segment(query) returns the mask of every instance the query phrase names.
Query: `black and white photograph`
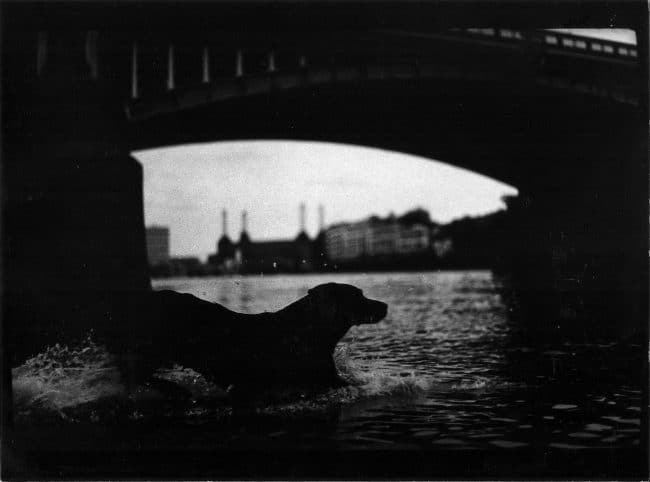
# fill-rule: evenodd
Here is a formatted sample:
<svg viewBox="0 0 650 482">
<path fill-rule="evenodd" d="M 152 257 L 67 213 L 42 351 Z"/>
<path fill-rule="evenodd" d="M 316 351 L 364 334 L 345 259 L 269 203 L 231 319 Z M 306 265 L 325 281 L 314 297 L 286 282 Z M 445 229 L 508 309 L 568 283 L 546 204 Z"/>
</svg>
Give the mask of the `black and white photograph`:
<svg viewBox="0 0 650 482">
<path fill-rule="evenodd" d="M 646 480 L 650 477 L 648 443 L 649 323 L 649 18 L 647 1 L 442 0 L 46 1 L 4 0 L 1 4 L 1 344 L 2 358 L 1 479 L 10 480 Z"/>
</svg>

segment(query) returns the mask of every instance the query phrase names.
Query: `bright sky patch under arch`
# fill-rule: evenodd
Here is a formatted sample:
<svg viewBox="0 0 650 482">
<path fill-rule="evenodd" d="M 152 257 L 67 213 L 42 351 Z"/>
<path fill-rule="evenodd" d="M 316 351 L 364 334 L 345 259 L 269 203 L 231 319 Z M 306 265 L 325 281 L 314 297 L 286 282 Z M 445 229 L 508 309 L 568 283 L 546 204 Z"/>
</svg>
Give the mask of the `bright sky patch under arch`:
<svg viewBox="0 0 650 482">
<path fill-rule="evenodd" d="M 325 208 L 326 225 L 336 222 L 360 219 L 372 214 L 386 215 L 392 212 L 398 214 L 418 206 L 428 210 L 435 221 L 444 222 L 466 215 L 482 214 L 501 208 L 501 195 L 517 193 L 515 188 L 481 175 L 445 164 L 405 154 L 357 146 L 310 142 L 256 140 L 189 145 L 135 152 L 134 156 L 143 164 L 144 174 L 145 221 L 147 225 L 157 224 L 170 226 L 172 255 L 205 257 L 215 251 L 215 244 L 221 233 L 221 209 L 227 209 L 229 217 L 229 235 L 234 239 L 239 238 L 241 210 L 248 210 L 248 231 L 253 239 L 288 238 L 296 235 L 299 227 L 298 205 L 303 201 L 307 206 L 307 227 L 310 234 L 315 234 L 318 227 L 317 207 L 321 203 Z"/>
</svg>

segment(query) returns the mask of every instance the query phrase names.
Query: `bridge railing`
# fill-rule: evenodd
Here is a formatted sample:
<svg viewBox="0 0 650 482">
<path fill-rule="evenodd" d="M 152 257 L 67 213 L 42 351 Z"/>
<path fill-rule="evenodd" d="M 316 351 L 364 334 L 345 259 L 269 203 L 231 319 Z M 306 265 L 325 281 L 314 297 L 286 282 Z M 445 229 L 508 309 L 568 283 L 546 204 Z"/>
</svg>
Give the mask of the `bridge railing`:
<svg viewBox="0 0 650 482">
<path fill-rule="evenodd" d="M 639 55 L 636 46 L 616 41 L 600 39 L 551 30 L 535 31 L 534 35 L 518 30 L 499 28 L 469 28 L 467 29 L 453 29 L 454 34 L 467 35 L 483 38 L 491 38 L 504 41 L 523 41 L 541 43 L 545 48 L 567 53 L 577 53 L 612 58 L 635 59 Z"/>
</svg>

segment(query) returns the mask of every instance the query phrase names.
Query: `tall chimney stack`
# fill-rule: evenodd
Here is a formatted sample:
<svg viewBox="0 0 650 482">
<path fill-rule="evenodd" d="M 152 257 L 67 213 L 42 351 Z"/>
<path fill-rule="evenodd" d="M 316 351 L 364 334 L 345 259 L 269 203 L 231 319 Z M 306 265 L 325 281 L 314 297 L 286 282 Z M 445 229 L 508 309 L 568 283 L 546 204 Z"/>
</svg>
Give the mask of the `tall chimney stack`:
<svg viewBox="0 0 650 482">
<path fill-rule="evenodd" d="M 306 215 L 305 204 L 301 202 L 300 207 L 300 232 L 305 232 L 306 224 Z"/>
<path fill-rule="evenodd" d="M 244 211 L 242 211 L 242 233 L 247 232 L 247 213 L 244 209 Z"/>
<path fill-rule="evenodd" d="M 227 212 L 224 208 L 222 211 L 222 236 L 225 237 L 227 236 Z"/>
<path fill-rule="evenodd" d="M 325 220 L 324 217 L 324 207 L 323 205 L 319 205 L 318 209 L 319 219 L 319 232 L 322 232 L 324 229 Z"/>
</svg>

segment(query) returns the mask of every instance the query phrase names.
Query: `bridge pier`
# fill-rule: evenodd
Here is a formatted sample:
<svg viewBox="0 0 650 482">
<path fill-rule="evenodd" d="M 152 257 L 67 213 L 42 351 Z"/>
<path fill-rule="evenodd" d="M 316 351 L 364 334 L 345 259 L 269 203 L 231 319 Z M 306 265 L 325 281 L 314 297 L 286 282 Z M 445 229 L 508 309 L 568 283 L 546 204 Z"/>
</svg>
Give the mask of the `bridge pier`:
<svg viewBox="0 0 650 482">
<path fill-rule="evenodd" d="M 142 167 L 128 153 L 126 141 L 125 115 L 122 105 L 111 92 L 111 86 L 94 79 L 94 72 L 85 63 L 83 34 L 71 35 L 47 46 L 47 59 L 39 58 L 37 71 L 30 81 L 15 77 L 5 81 L 4 102 L 11 125 L 6 126 L 5 152 L 3 166 L 5 182 L 4 240 L 5 310 L 6 342 L 11 348 L 11 367 L 55 342 L 84 337 L 90 329 L 110 325 L 109 306 L 113 297 L 125 292 L 148 291 L 150 287 L 146 257 L 142 191 Z"/>
<path fill-rule="evenodd" d="M 641 181 L 647 180 L 647 172 L 643 174 L 643 166 L 634 155 L 635 146 L 628 151 L 606 152 L 604 145 L 586 149 L 591 164 L 590 170 L 563 173 L 566 179 L 559 179 L 554 187 L 521 192 L 519 198 L 511 203 L 509 210 L 514 231 L 511 244 L 505 248 L 511 253 L 511 270 L 519 300 L 518 324 L 532 337 L 541 336 L 562 340 L 625 339 L 647 336 L 647 292 L 647 253 L 645 248 L 647 229 L 639 221 L 644 188 Z M 596 154 L 600 146 L 602 150 L 600 157 Z"/>
</svg>

